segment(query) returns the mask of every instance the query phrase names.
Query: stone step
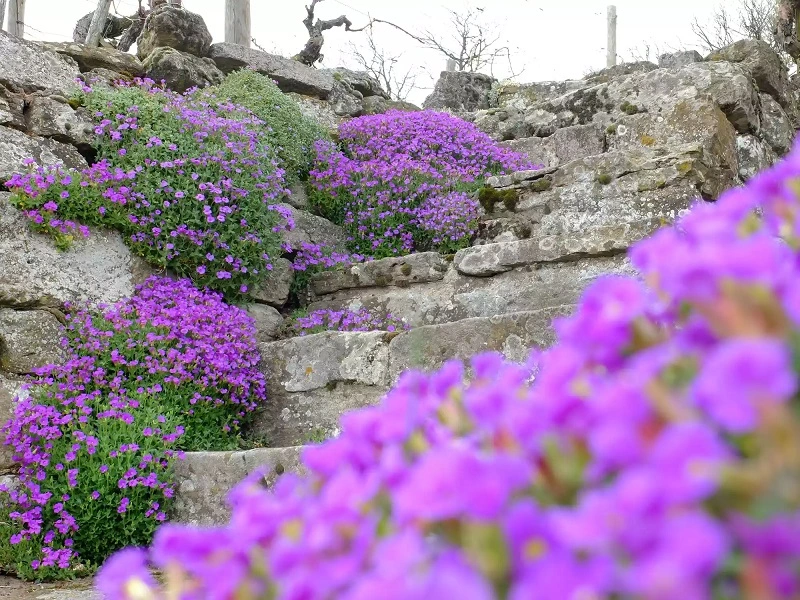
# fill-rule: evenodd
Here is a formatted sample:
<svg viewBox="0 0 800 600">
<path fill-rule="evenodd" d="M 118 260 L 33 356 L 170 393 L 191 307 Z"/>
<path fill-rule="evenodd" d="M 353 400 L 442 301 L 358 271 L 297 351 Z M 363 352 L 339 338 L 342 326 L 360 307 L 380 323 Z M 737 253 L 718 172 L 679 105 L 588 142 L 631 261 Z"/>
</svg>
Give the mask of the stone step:
<svg viewBox="0 0 800 600">
<path fill-rule="evenodd" d="M 311 282 L 315 297 L 308 309 L 355 310 L 365 307 L 378 315 L 390 313 L 413 327 L 446 323 L 465 319 L 538 309 L 575 303 L 581 292 L 591 280 L 605 273 L 629 273 L 631 269 L 624 255 L 629 246 L 661 227 L 661 220 L 650 220 L 620 225 L 588 228 L 580 232 L 475 246 L 459 251 L 449 262 L 433 252 L 381 260 L 319 275 Z"/>
<path fill-rule="evenodd" d="M 282 448 L 260 448 L 244 451 L 214 452 L 186 452 L 184 460 L 176 462 L 175 471 L 176 492 L 169 519 L 174 522 L 203 526 L 221 525 L 230 518 L 230 509 L 226 500 L 229 491 L 256 470 L 262 470 L 264 476 L 263 483 L 270 488 L 281 474 L 290 472 L 297 473 L 303 472 L 300 460 L 301 447 Z"/>
<path fill-rule="evenodd" d="M 524 360 L 532 347 L 546 347 L 552 343 L 551 320 L 556 316 L 568 313 L 572 306 L 567 306 L 470 319 L 419 328 L 397 334 L 382 332 L 328 332 L 260 345 L 263 369 L 268 381 L 268 399 L 246 435 L 267 446 L 276 447 L 296 446 L 337 434 L 339 419 L 344 412 L 377 403 L 404 370 L 411 369 L 434 370 L 452 358 L 467 359 L 485 351 L 499 351 L 512 360 Z"/>
</svg>

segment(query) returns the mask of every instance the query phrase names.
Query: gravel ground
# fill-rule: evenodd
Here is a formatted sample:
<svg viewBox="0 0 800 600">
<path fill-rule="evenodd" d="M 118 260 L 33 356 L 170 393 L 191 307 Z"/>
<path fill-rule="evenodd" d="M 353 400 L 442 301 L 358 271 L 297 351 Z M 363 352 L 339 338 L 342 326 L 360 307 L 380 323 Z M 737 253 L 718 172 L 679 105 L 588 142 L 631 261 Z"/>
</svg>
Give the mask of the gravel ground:
<svg viewBox="0 0 800 600">
<path fill-rule="evenodd" d="M 0 600 L 101 600 L 100 595 L 92 589 L 92 579 L 63 582 L 39 584 L 26 582 L 10 577 L 0 576 Z"/>
</svg>

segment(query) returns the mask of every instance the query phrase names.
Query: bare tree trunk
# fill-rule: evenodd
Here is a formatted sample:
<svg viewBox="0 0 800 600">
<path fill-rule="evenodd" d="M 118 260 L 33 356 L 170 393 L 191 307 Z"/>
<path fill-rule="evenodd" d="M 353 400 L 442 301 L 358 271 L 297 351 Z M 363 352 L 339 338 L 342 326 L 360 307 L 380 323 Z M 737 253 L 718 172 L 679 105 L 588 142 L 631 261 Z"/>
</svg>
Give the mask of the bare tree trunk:
<svg viewBox="0 0 800 600">
<path fill-rule="evenodd" d="M 23 38 L 24 34 L 24 21 L 26 0 L 11 0 L 9 8 L 8 23 L 8 32 L 16 37 Z"/>
<path fill-rule="evenodd" d="M 318 19 L 314 21 L 315 15 L 314 13 L 316 5 L 323 0 L 312 0 L 311 5 L 306 7 L 307 15 L 303 22 L 309 34 L 309 38 L 301 52 L 292 58 L 308 66 L 312 66 L 323 58 L 321 51 L 324 44 L 324 36 L 323 32 L 332 28 L 344 26 L 346 31 L 353 32 L 363 31 L 367 27 L 356 29 L 352 29 L 352 23 L 344 14 L 336 19 L 326 20 Z"/>
<path fill-rule="evenodd" d="M 797 62 L 800 58 L 800 0 L 780 0 L 778 8 L 778 15 L 776 27 L 776 37 L 782 45 L 786 52 Z"/>
</svg>

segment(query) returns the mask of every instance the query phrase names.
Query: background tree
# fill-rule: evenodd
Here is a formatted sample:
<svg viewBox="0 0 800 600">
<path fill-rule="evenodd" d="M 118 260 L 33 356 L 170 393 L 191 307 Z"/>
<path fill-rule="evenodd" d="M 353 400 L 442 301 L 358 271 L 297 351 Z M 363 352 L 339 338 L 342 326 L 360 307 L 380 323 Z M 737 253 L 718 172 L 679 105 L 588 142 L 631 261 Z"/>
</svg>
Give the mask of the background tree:
<svg viewBox="0 0 800 600">
<path fill-rule="evenodd" d="M 400 68 L 400 60 L 403 54 L 391 54 L 377 43 L 374 34 L 374 30 L 371 25 L 367 31 L 367 42 L 365 50 L 353 43 L 350 44 L 351 54 L 357 65 L 360 69 L 365 71 L 378 81 L 383 89 L 388 93 L 393 100 L 406 101 L 409 95 L 416 87 L 416 83 L 419 73 L 417 69 L 413 68 L 404 69 Z"/>
<path fill-rule="evenodd" d="M 778 13 L 778 5 L 775 0 L 739 0 L 734 4 L 728 3 L 722 4 L 717 8 L 708 22 L 702 24 L 696 17 L 692 25 L 692 29 L 701 47 L 708 52 L 712 52 L 729 45 L 740 39 L 753 39 L 766 41 L 780 54 L 784 53 L 785 47 L 777 35 Z"/>
<path fill-rule="evenodd" d="M 363 31 L 367 26 L 356 29 L 352 28 L 352 23 L 347 16 L 342 15 L 334 19 L 324 20 L 315 17 L 315 11 L 316 5 L 325 0 L 312 0 L 310 5 L 306 7 L 307 15 L 303 22 L 309 34 L 309 38 L 302 51 L 292 58 L 308 66 L 312 66 L 323 59 L 321 52 L 324 42 L 324 32 L 331 29 L 344 26 L 346 31 L 353 32 Z"/>
</svg>

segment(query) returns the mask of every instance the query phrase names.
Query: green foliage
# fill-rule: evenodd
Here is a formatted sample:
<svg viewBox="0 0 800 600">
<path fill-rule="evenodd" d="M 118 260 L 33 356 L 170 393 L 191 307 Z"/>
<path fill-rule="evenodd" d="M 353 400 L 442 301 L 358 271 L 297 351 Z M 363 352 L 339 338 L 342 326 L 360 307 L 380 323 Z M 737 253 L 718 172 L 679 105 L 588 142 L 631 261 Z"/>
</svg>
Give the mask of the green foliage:
<svg viewBox="0 0 800 600">
<path fill-rule="evenodd" d="M 511 212 L 515 211 L 519 198 L 519 192 L 515 189 L 511 188 L 500 190 L 487 186 L 483 186 L 478 192 L 478 198 L 480 203 L 486 214 L 492 214 L 496 204 L 501 203 L 504 205 L 505 209 Z"/>
<path fill-rule="evenodd" d="M 222 101 L 228 100 L 249 109 L 268 126 L 267 137 L 283 162 L 289 182 L 306 179 L 315 159 L 314 141 L 329 138 L 326 130 L 302 113 L 296 102 L 281 92 L 277 85 L 267 77 L 251 70 L 239 70 L 229 75 L 222 84 L 213 89 L 212 94 Z"/>
<path fill-rule="evenodd" d="M 635 105 L 625 100 L 620 106 L 620 110 L 628 115 L 634 115 L 640 112 L 640 109 Z"/>
<path fill-rule="evenodd" d="M 598 173 L 596 180 L 602 185 L 607 185 L 611 183 L 613 179 L 613 178 L 610 174 L 606 173 Z"/>
</svg>

